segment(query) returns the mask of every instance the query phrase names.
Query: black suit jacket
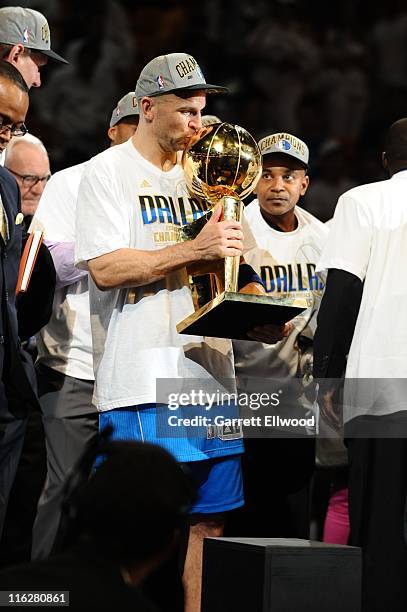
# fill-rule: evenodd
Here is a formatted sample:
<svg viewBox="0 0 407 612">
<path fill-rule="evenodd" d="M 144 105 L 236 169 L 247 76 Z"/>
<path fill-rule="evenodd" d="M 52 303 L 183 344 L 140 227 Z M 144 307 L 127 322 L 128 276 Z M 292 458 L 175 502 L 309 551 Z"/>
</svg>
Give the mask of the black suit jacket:
<svg viewBox="0 0 407 612">
<path fill-rule="evenodd" d="M 20 210 L 20 192 L 14 177 L 4 168 L 0 166 L 0 194 L 7 221 L 7 236 L 5 241 L 0 236 L 0 306 L 1 310 L 0 323 L 0 425 L 4 425 L 16 418 L 24 418 L 32 408 L 38 407 L 35 391 L 36 386 L 34 369 L 31 358 L 22 350 L 18 336 L 18 330 L 15 291 L 18 275 L 22 241 L 22 224 L 16 224 L 16 218 Z"/>
<path fill-rule="evenodd" d="M 54 296 L 56 283 L 56 272 L 52 257 L 46 245 L 43 242 L 40 247 L 27 291 L 19 293 L 17 300 L 18 332 L 21 340 L 27 340 L 39 332 L 49 321 L 52 313 Z M 28 237 L 28 230 L 32 220 L 32 216 L 25 216 L 23 223 L 23 249 Z"/>
</svg>

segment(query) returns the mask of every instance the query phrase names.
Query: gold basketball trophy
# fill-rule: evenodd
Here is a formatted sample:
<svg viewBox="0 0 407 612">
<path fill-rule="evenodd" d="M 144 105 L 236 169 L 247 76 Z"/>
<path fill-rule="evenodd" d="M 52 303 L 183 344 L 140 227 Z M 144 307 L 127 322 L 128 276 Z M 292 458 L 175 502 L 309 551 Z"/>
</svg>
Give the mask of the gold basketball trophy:
<svg viewBox="0 0 407 612">
<path fill-rule="evenodd" d="M 206 134 L 186 151 L 183 156 L 183 164 L 189 189 L 194 197 L 209 203 L 209 212 L 194 222 L 180 228 L 179 237 L 181 241 L 195 238 L 209 218 L 213 209 L 220 203 L 223 208 L 222 220 L 235 220 L 241 222 L 243 207 L 242 200 L 253 191 L 261 175 L 262 170 L 261 153 L 255 140 L 245 129 L 239 126 L 226 123 L 220 123 L 211 126 Z M 240 256 L 224 258 L 224 273 L 212 276 L 212 299 L 194 312 L 177 325 L 177 333 L 193 335 L 219 337 L 248 340 L 247 332 L 258 326 L 269 324 L 282 324 L 292 319 L 308 307 L 307 299 L 287 295 L 281 298 L 272 297 L 265 294 L 257 295 L 238 293 L 238 280 Z"/>
</svg>

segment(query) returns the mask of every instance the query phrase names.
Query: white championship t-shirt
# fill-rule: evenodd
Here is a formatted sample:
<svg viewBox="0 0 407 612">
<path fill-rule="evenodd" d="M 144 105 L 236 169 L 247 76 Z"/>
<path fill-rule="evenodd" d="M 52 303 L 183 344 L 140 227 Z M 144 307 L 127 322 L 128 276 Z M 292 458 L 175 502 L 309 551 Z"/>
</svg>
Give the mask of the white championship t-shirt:
<svg viewBox="0 0 407 612">
<path fill-rule="evenodd" d="M 71 377 L 94 380 L 89 305 L 88 278 L 86 276 L 79 281 L 68 286 L 56 289 L 54 298 L 53 309 L 50 321 L 37 336 L 38 362 Z M 75 220 L 77 195 L 82 175 L 88 162 L 59 171 L 52 176 L 45 188 L 33 219 L 31 229 L 41 228 L 45 233 L 45 241 L 75 243 Z"/>
<path fill-rule="evenodd" d="M 99 411 L 156 402 L 156 378 L 195 378 L 211 380 L 215 378 L 235 378 L 230 340 L 181 335 L 176 332 L 176 324 L 194 311 L 187 273 L 184 267 L 168 275 L 161 281 L 138 287 L 100 291 L 90 279 L 90 302 L 96 382 L 95 399 Z M 167 172 L 163 172 L 141 156 L 130 140 L 100 154 L 90 161 L 80 185 L 77 209 L 76 264 L 85 268 L 88 260 L 122 248 L 154 250 L 176 243 L 175 229 L 200 216 L 203 204 L 190 197 L 187 191 L 182 168 L 177 165 Z"/>
<path fill-rule="evenodd" d="M 407 170 L 394 175 L 391 179 L 357 187 L 345 193 L 339 198 L 327 243 L 318 264 L 318 270 L 333 268 L 344 270 L 358 277 L 364 284 L 362 299 L 353 338 L 348 357 L 346 375 L 348 379 L 364 379 L 365 383 L 348 384 L 350 410 L 345 411 L 345 419 L 364 414 L 386 414 L 407 408 L 405 390 L 406 384 L 401 380 L 407 378 L 407 267 Z M 400 379 L 400 384 L 396 381 L 387 379 Z"/>
<path fill-rule="evenodd" d="M 283 296 L 289 293 L 295 296 L 304 296 L 313 298 L 313 305 L 293 320 L 295 328 L 290 336 L 274 345 L 248 341 L 234 341 L 234 347 L 236 372 L 238 376 L 282 378 L 295 376 L 298 365 L 298 351 L 294 349 L 294 343 L 299 333 L 312 337 L 315 324 L 315 316 L 324 287 L 322 280 L 315 273 L 316 265 L 329 232 L 328 228 L 311 214 L 297 206 L 294 211 L 299 225 L 294 231 L 284 232 L 274 229 L 263 219 L 258 201 L 254 199 L 245 210 L 245 215 L 257 243 L 257 247 L 245 253 L 245 259 L 261 277 L 269 296 Z"/>
</svg>

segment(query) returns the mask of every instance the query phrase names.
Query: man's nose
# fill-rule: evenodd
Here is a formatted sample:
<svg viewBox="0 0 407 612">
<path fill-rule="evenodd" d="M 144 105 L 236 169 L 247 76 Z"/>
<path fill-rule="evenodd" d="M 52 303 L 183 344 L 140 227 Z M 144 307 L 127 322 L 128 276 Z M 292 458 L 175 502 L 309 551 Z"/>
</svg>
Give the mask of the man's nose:
<svg viewBox="0 0 407 612">
<path fill-rule="evenodd" d="M 270 184 L 270 189 L 273 191 L 283 191 L 284 189 L 284 185 L 283 178 L 279 176 L 275 177 L 274 176 Z"/>
<path fill-rule="evenodd" d="M 33 81 L 32 86 L 33 87 L 40 87 L 41 85 L 41 78 L 40 71 L 38 70 L 36 75 Z"/>
<path fill-rule="evenodd" d="M 10 141 L 12 137 L 11 134 L 11 130 L 9 126 L 6 130 L 6 128 L 3 128 L 3 131 L 1 131 L 0 136 L 0 140 L 4 146 L 8 146 L 7 145 Z"/>
<path fill-rule="evenodd" d="M 45 187 L 46 183 L 46 181 L 44 180 L 39 180 L 36 184 L 31 187 L 31 192 L 37 195 L 41 195 Z"/>
<path fill-rule="evenodd" d="M 199 113 L 191 119 L 189 124 L 191 128 L 195 129 L 197 131 L 202 128 L 202 120 L 201 113 Z"/>
</svg>

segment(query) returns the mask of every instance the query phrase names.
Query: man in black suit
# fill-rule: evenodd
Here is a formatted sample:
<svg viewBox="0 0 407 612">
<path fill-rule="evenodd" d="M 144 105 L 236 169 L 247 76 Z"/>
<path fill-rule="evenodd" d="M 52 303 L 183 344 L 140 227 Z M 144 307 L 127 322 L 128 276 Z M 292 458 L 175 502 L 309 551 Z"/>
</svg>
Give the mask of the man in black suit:
<svg viewBox="0 0 407 612">
<path fill-rule="evenodd" d="M 35 391 L 35 375 L 31 359 L 21 348 L 18 336 L 18 331 L 15 293 L 21 253 L 22 229 L 22 215 L 20 209 L 20 193 L 15 178 L 5 169 L 0 166 L 0 534 L 2 528 L 9 494 L 22 448 L 26 418 L 31 408 L 37 407 Z M 19 71 L 9 63 L 0 61 L 0 151 L 4 149 L 11 137 L 24 134 L 26 130 L 24 123 L 29 103 L 27 86 Z"/>
</svg>

